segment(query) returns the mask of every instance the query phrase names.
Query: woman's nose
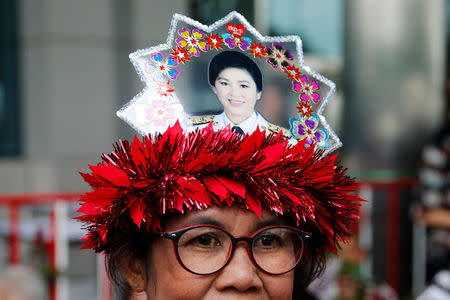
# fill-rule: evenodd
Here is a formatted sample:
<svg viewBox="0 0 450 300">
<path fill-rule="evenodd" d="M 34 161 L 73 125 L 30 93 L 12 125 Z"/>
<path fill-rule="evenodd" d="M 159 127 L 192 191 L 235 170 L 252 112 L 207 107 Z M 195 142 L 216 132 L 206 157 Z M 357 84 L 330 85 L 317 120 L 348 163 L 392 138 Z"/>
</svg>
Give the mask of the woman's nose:
<svg viewBox="0 0 450 300">
<path fill-rule="evenodd" d="M 225 291 L 245 293 L 256 293 L 260 292 L 263 286 L 261 278 L 259 276 L 259 271 L 252 261 L 246 247 L 243 243 L 238 244 L 227 265 L 220 271 L 216 280 L 216 288 L 221 291 Z"/>
<path fill-rule="evenodd" d="M 238 87 L 234 86 L 236 85 L 231 85 L 229 90 L 230 96 L 239 96 L 239 91 Z"/>
</svg>

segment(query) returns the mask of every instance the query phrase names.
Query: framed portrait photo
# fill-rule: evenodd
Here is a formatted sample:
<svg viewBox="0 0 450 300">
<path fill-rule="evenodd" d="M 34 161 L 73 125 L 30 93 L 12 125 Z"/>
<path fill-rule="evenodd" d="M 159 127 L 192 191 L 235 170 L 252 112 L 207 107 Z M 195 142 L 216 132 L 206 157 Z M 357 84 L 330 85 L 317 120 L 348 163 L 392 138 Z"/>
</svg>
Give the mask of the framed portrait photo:
<svg viewBox="0 0 450 300">
<path fill-rule="evenodd" d="M 162 133 L 177 122 L 186 130 L 195 130 L 211 124 L 218 131 L 230 126 L 249 134 L 258 128 L 269 134 L 281 134 L 291 141 L 306 140 L 306 145 L 315 144 L 317 148 L 330 152 L 339 147 L 341 143 L 322 115 L 324 109 L 335 89 L 335 84 L 304 64 L 301 38 L 297 36 L 284 36 L 274 37 L 262 36 L 243 16 L 236 12 L 232 12 L 209 26 L 182 15 L 175 14 L 170 26 L 166 43 L 139 50 L 130 54 L 130 58 L 144 84 L 145 88 L 120 110 L 117 114 L 143 135 Z"/>
</svg>

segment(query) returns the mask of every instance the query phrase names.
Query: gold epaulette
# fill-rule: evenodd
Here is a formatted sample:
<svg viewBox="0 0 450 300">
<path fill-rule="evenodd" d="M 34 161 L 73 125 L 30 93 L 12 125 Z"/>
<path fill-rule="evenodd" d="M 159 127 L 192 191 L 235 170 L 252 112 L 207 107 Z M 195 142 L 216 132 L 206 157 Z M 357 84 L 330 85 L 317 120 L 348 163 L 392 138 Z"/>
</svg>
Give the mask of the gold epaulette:
<svg viewBox="0 0 450 300">
<path fill-rule="evenodd" d="M 289 130 L 274 124 L 270 123 L 268 123 L 268 132 L 271 133 L 277 134 L 281 131 L 284 137 L 290 139 L 288 138 L 292 138 L 292 136 Z"/>
<path fill-rule="evenodd" d="M 214 120 L 215 115 L 208 115 L 204 116 L 197 116 L 191 117 L 189 118 L 192 124 L 195 125 L 200 125 L 209 123 Z"/>
</svg>

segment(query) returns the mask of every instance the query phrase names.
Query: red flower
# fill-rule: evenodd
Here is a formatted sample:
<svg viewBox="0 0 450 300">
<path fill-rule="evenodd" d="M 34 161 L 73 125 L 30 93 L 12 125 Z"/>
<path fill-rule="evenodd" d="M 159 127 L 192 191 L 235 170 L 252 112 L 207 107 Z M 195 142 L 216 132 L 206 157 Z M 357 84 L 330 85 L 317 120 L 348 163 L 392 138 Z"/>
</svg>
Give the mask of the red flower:
<svg viewBox="0 0 450 300">
<path fill-rule="evenodd" d="M 219 38 L 217 34 L 210 34 L 206 39 L 207 43 L 211 49 L 212 48 L 213 48 L 217 50 L 222 49 L 222 45 L 223 43 L 222 39 Z"/>
<path fill-rule="evenodd" d="M 256 57 L 260 58 L 267 55 L 265 48 L 262 45 L 255 42 L 251 45 L 250 51 L 252 55 L 253 54 L 256 59 Z"/>
<path fill-rule="evenodd" d="M 161 97 L 166 97 L 171 96 L 171 94 L 175 91 L 174 87 L 170 86 L 169 82 L 168 81 L 159 83 L 157 84 L 156 89 L 158 93 Z"/>
<path fill-rule="evenodd" d="M 296 65 L 288 65 L 287 67 L 283 68 L 283 71 L 289 76 L 287 77 L 293 81 L 300 81 L 300 75 L 301 77 L 302 73 L 300 73 L 299 69 L 294 66 Z"/>
<path fill-rule="evenodd" d="M 297 107 L 298 111 L 302 116 L 306 118 L 310 118 L 312 115 L 313 111 L 311 105 L 305 101 L 301 101 L 303 100 L 299 101 L 298 100 L 298 105 Z"/>
<path fill-rule="evenodd" d="M 172 57 L 180 63 L 182 63 L 184 64 L 185 62 L 190 60 L 191 55 L 190 55 L 188 50 L 184 48 L 178 47 L 174 49 L 172 49 Z"/>
</svg>

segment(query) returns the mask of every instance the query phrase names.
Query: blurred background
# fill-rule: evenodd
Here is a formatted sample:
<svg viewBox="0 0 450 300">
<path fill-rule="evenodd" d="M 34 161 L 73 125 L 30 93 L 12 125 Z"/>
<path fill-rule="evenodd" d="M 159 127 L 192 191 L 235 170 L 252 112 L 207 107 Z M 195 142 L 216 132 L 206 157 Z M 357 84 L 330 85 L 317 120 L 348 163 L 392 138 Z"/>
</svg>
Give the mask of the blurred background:
<svg viewBox="0 0 450 300">
<path fill-rule="evenodd" d="M 107 299 L 111 296 L 100 259 L 89 251 L 80 251 L 79 237 L 83 235 L 78 223 L 70 220 L 75 214 L 77 196 L 88 189 L 77 171 L 87 172 L 87 164 L 97 164 L 102 152 L 110 152 L 113 141 L 132 138 L 134 131 L 115 116 L 115 112 L 144 88 L 127 56 L 130 52 L 165 42 L 173 13 L 181 13 L 208 25 L 236 9 L 264 35 L 299 35 L 303 40 L 305 63 L 337 84 L 337 90 L 325 111 L 325 116 L 345 145 L 340 150 L 340 161 L 364 183 L 359 193 L 368 200 L 361 209 L 361 221 L 355 228 L 355 238 L 342 249 L 342 259 L 329 258 L 330 273 L 310 288 L 319 299 L 414 299 L 433 283 L 436 273 L 449 268 L 449 213 L 448 173 L 450 149 L 448 118 L 450 83 L 448 79 L 448 52 L 450 0 L 385 0 L 371 1 L 349 0 L 256 0 L 252 1 L 184 0 L 159 1 L 149 0 L 77 0 L 1 0 L 0 8 L 0 300 L 5 290 L 16 288 L 32 295 L 30 299 Z M 270 120 L 276 107 L 268 100 L 283 98 L 283 92 L 268 87 L 258 109 Z M 26 289 L 20 282 L 30 283 Z"/>
</svg>

